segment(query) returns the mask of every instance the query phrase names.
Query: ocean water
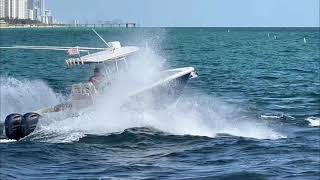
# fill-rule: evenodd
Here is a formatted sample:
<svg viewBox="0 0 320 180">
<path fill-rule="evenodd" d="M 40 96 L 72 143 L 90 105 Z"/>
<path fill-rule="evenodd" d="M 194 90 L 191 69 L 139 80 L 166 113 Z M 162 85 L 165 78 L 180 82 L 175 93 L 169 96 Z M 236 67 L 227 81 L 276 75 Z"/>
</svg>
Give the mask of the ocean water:
<svg viewBox="0 0 320 180">
<path fill-rule="evenodd" d="M 70 117 L 63 114 L 54 114 L 46 116 L 34 133 L 18 142 L 8 140 L 2 135 L 0 139 L 0 179 L 171 179 L 320 179 L 320 130 L 319 126 L 320 110 L 320 39 L 319 28 L 128 28 L 97 28 L 96 30 L 108 41 L 119 41 L 124 45 L 134 45 L 146 48 L 147 52 L 141 54 L 132 60 L 135 64 L 130 77 L 143 80 L 154 73 L 155 68 L 171 68 L 190 66 L 195 67 L 200 77 L 190 80 L 182 96 L 175 105 L 165 110 L 145 109 L 141 111 L 121 111 L 119 107 L 123 100 L 123 91 L 110 91 L 96 111 L 82 111 Z M 65 52 L 52 51 L 16 50 L 0 50 L 0 64 L 1 125 L 7 115 L 14 112 L 23 113 L 58 104 L 68 98 L 71 84 L 86 81 L 92 72 L 89 67 L 67 69 L 64 63 Z M 0 46 L 25 45 L 81 46 L 105 47 L 90 29 L 71 29 L 26 29 L 0 30 Z M 124 91 L 131 87 L 121 86 Z"/>
</svg>

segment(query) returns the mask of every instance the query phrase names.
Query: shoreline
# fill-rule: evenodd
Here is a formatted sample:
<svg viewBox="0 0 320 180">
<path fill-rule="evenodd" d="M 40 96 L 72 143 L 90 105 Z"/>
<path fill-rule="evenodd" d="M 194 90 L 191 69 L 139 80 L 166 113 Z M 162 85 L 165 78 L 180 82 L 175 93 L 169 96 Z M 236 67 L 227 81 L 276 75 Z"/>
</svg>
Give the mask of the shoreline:
<svg viewBox="0 0 320 180">
<path fill-rule="evenodd" d="M 68 27 L 77 28 L 81 28 L 88 27 L 92 28 L 105 27 L 109 27 L 128 28 L 134 28 L 136 27 L 136 23 L 125 23 L 107 24 L 16 24 L 0 23 L 0 29 L 6 29 L 25 28 L 70 28 Z"/>
<path fill-rule="evenodd" d="M 109 26 L 88 26 L 82 25 L 78 26 L 66 25 L 6 25 L 4 26 L 0 24 L 0 29 L 35 29 L 40 28 L 38 29 L 49 28 L 125 28 L 127 27 Z M 232 29 L 230 30 L 239 29 L 237 30 L 246 29 L 265 29 L 263 30 L 270 29 L 310 29 L 319 30 L 319 27 L 142 27 L 145 28 L 206 28 L 225 29 Z M 138 27 L 134 27 L 135 28 L 140 28 Z M 133 28 L 133 27 L 129 27 L 129 28 Z"/>
<path fill-rule="evenodd" d="M 14 29 L 29 28 L 60 28 L 65 27 L 67 26 L 59 25 L 8 25 L 6 26 L 0 26 L 0 29 Z"/>
</svg>

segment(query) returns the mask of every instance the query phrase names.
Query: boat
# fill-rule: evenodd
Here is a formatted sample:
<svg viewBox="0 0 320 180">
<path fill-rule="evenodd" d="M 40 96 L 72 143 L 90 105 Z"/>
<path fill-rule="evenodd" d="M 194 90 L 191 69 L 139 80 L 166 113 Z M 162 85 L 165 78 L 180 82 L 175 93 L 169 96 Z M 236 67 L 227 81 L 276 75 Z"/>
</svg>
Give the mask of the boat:
<svg viewBox="0 0 320 180">
<path fill-rule="evenodd" d="M 140 48 L 133 46 L 121 46 L 120 42 L 116 41 L 112 42 L 106 42 L 93 28 L 93 32 L 106 44 L 106 47 L 94 48 L 96 47 L 69 47 L 47 46 L 22 46 L 0 47 L 0 49 L 18 49 L 41 50 L 46 50 L 67 51 L 69 56 L 65 62 L 68 67 L 71 68 L 78 66 L 101 67 L 103 68 L 103 72 L 109 75 L 113 75 L 124 71 L 129 68 L 128 62 L 127 61 L 129 57 L 140 51 Z M 158 109 L 161 108 L 163 109 L 176 102 L 182 93 L 189 79 L 197 77 L 197 73 L 193 67 L 184 67 L 182 68 L 169 69 L 159 72 L 157 77 L 155 77 L 153 81 L 134 91 L 127 93 L 126 100 L 123 105 L 124 109 L 129 108 L 143 108 L 151 106 Z M 38 123 L 45 114 L 66 111 L 77 111 L 81 109 L 92 107 L 96 100 L 103 96 L 103 88 L 101 89 L 97 88 L 92 82 L 85 82 L 72 85 L 71 92 L 71 98 L 65 102 L 52 107 L 47 107 L 24 114 L 14 113 L 7 115 L 4 124 L 6 137 L 9 139 L 19 140 L 31 134 L 36 128 Z M 86 53 L 86 55 L 81 56 L 81 54 Z"/>
</svg>

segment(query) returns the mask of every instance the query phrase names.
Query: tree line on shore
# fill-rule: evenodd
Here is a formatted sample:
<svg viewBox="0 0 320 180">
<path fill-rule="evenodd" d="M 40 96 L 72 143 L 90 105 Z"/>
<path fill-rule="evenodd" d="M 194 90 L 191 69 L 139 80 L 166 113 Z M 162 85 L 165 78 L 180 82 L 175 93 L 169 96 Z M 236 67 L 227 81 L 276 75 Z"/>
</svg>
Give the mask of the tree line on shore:
<svg viewBox="0 0 320 180">
<path fill-rule="evenodd" d="M 4 18 L 0 18 L 0 20 L 4 20 L 5 22 L 9 24 L 14 24 L 12 25 L 17 24 L 42 24 L 41 22 L 37 20 L 25 19 L 11 18 L 8 17 Z"/>
</svg>

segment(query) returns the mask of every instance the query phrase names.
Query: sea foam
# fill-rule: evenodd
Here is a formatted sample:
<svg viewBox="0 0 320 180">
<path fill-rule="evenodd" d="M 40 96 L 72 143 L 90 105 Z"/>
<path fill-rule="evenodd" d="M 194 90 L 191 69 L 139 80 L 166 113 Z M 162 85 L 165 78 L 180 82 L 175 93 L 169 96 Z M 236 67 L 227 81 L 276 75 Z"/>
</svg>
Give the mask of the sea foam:
<svg viewBox="0 0 320 180">
<path fill-rule="evenodd" d="M 309 117 L 304 120 L 308 121 L 310 126 L 315 127 L 320 127 L 320 118 L 318 117 Z"/>
</svg>

